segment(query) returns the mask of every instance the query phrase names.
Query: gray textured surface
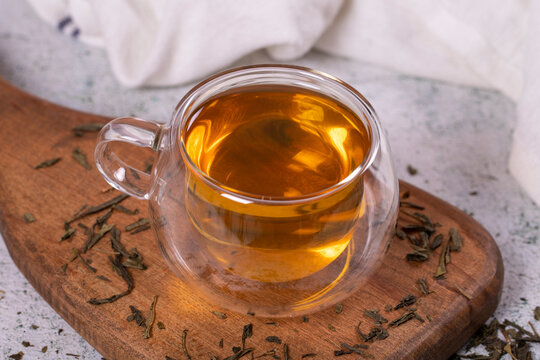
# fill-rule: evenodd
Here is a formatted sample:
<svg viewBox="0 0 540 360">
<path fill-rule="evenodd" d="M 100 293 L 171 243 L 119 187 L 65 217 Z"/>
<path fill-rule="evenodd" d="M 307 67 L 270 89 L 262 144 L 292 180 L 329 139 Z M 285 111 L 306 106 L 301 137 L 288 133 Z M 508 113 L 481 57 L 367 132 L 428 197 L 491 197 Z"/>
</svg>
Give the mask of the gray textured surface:
<svg viewBox="0 0 540 360">
<path fill-rule="evenodd" d="M 540 305 L 540 249 L 539 240 L 540 210 L 521 190 L 507 170 L 507 161 L 515 115 L 515 105 L 498 92 L 464 87 L 402 75 L 370 65 L 333 57 L 319 53 L 312 53 L 294 63 L 323 70 L 343 79 L 359 89 L 372 102 L 389 134 L 395 157 L 396 168 L 400 177 L 431 192 L 474 215 L 495 237 L 503 255 L 505 266 L 505 282 L 503 294 L 496 317 L 512 319 L 525 326 L 531 318 L 533 308 Z M 0 0 L 0 75 L 15 85 L 40 97 L 75 109 L 112 116 L 133 115 L 166 122 L 177 101 L 192 85 L 161 89 L 130 90 L 121 87 L 111 74 L 104 51 L 89 47 L 61 34 L 37 18 L 26 2 L 18 0 Z M 66 358 L 66 353 L 80 354 L 82 359 L 101 359 L 100 355 L 45 303 L 27 282 L 12 262 L 4 244 L 0 240 L 0 287 L 5 293 L 0 292 L 0 357 L 21 351 L 26 353 L 25 359 L 51 359 Z M 258 53 L 244 59 L 240 63 L 271 62 L 264 53 Z M 408 163 L 419 169 L 417 176 L 410 176 L 405 169 Z M 34 347 L 23 348 L 22 340 L 29 341 Z M 43 346 L 49 346 L 46 355 L 39 352 Z M 470 191 L 477 191 L 479 195 L 471 196 Z M 38 329 L 31 329 L 32 324 L 39 325 Z"/>
</svg>

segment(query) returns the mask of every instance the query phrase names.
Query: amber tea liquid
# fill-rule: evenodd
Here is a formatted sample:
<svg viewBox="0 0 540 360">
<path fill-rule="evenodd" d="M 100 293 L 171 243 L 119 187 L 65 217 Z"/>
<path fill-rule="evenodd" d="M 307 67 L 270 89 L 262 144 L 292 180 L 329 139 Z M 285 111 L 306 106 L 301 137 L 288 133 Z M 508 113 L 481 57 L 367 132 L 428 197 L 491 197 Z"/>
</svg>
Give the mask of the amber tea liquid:
<svg viewBox="0 0 540 360">
<path fill-rule="evenodd" d="M 336 190 L 336 186 L 350 175 L 364 160 L 370 148 L 370 135 L 358 117 L 345 106 L 329 97 L 304 89 L 288 86 L 259 85 L 255 87 L 235 89 L 209 99 L 197 108 L 185 126 L 182 141 L 193 164 L 215 183 L 210 184 L 192 171 L 187 171 L 186 209 L 200 237 L 199 241 L 223 268 L 247 279 L 269 282 L 282 282 L 304 278 L 326 267 L 346 249 L 352 236 L 355 223 L 363 213 L 363 179 L 359 177 Z"/>
</svg>

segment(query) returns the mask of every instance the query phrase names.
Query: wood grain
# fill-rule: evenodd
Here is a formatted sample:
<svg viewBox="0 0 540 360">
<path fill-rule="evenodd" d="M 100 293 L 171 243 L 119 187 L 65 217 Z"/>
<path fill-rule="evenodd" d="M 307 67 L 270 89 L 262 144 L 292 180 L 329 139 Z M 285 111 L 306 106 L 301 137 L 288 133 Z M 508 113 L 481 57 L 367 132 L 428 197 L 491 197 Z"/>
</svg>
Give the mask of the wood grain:
<svg viewBox="0 0 540 360">
<path fill-rule="evenodd" d="M 73 135 L 71 126 L 92 122 L 108 122 L 107 118 L 81 113 L 42 101 L 19 90 L 0 80 L 0 227 L 11 257 L 22 273 L 48 303 L 93 346 L 107 359 L 164 359 L 166 355 L 176 359 L 185 359 L 181 346 L 182 330 L 188 329 L 187 347 L 193 359 L 209 359 L 213 354 L 221 359 L 232 354 L 231 346 L 240 346 L 243 325 L 253 323 L 253 337 L 247 340 L 247 346 L 255 348 L 255 356 L 275 347 L 282 359 L 282 346 L 264 341 L 267 336 L 277 336 L 288 345 L 290 359 L 300 359 L 303 353 L 318 353 L 316 359 L 332 359 L 341 342 L 353 344 L 362 342 L 354 329 L 360 320 L 362 332 L 369 332 L 373 322 L 363 314 L 364 310 L 378 308 L 390 321 L 403 313 L 399 311 L 385 313 L 385 304 L 396 304 L 407 294 L 422 295 L 415 284 L 418 278 L 425 277 L 434 293 L 423 297 L 417 312 L 425 318 L 429 314 L 432 320 L 421 323 L 416 319 L 389 331 L 390 335 L 387 339 L 370 343 L 367 351 L 377 359 L 446 359 L 463 345 L 474 332 L 494 311 L 499 301 L 503 276 L 503 265 L 499 251 L 493 239 L 480 224 L 453 206 L 409 184 L 400 182 L 401 191 L 410 190 L 412 201 L 424 205 L 428 216 L 444 225 L 440 231 L 445 235 L 450 227 L 458 229 L 465 241 L 461 252 L 453 253 L 446 280 L 435 280 L 432 276 L 437 265 L 440 249 L 425 263 L 408 263 L 404 257 L 410 249 L 406 241 L 395 239 L 384 259 L 384 265 L 372 278 L 366 287 L 343 302 L 343 311 L 337 315 L 333 308 L 309 316 L 309 322 L 303 322 L 301 318 L 279 319 L 265 319 L 229 312 L 205 301 L 174 277 L 163 261 L 151 233 L 147 231 L 135 235 L 123 234 L 122 241 L 128 248 L 136 247 L 143 256 L 148 267 L 146 271 L 130 270 L 136 286 L 131 294 L 111 304 L 96 306 L 86 302 L 93 297 L 104 297 L 123 291 L 126 286 L 111 270 L 107 258 L 111 253 L 108 237 L 103 240 L 87 254 L 98 273 L 92 273 L 79 261 L 71 262 L 64 274 L 60 268 L 69 258 L 72 248 L 81 247 L 85 239 L 81 228 L 72 240 L 59 243 L 59 238 L 63 233 L 63 223 L 83 204 L 95 205 L 116 196 L 118 192 L 101 192 L 107 185 L 98 173 L 93 162 L 94 134 L 87 134 L 81 138 Z M 142 339 L 142 328 L 126 320 L 131 304 L 146 313 L 154 295 L 158 295 L 156 320 L 164 323 L 165 329 L 161 330 L 154 326 L 152 338 Z M 147 203 L 129 198 L 122 205 L 141 210 L 137 217 L 115 212 L 109 221 L 121 228 L 147 214 Z M 77 146 L 86 153 L 93 169 L 87 171 L 73 160 L 70 153 Z M 33 166 L 53 157 L 62 157 L 61 161 L 52 167 L 35 170 Z M 456 291 L 456 284 L 473 296 L 471 301 Z M 25 224 L 23 213 L 32 213 L 37 221 Z M 211 310 L 227 312 L 227 319 L 221 319 L 212 314 Z M 97 274 L 107 276 L 111 283 L 96 278 Z M 80 221 L 88 226 L 94 221 L 93 217 Z M 224 348 L 217 346 L 223 337 Z M 273 321 L 280 326 L 265 323 Z M 342 358 L 354 358 L 354 354 Z"/>
</svg>

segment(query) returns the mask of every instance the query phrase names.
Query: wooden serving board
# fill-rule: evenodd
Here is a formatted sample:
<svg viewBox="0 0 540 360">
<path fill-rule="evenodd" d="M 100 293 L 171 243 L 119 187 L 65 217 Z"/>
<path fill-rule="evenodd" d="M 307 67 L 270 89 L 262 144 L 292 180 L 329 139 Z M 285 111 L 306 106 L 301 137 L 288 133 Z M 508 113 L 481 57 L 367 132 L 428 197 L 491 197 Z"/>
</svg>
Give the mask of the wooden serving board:
<svg viewBox="0 0 540 360">
<path fill-rule="evenodd" d="M 366 334 L 374 322 L 364 315 L 364 310 L 378 308 L 383 316 L 392 320 L 403 314 L 403 309 L 385 313 L 385 304 L 395 305 L 407 294 L 422 296 L 416 284 L 418 278 L 426 278 L 433 293 L 422 297 L 417 312 L 426 319 L 428 314 L 432 321 L 412 320 L 396 328 L 390 328 L 388 338 L 370 343 L 367 352 L 377 359 L 446 359 L 463 345 L 475 331 L 494 311 L 499 301 L 503 278 L 503 265 L 499 251 L 493 239 L 480 224 L 453 206 L 405 182 L 400 182 L 401 192 L 410 191 L 410 200 L 425 206 L 425 213 L 444 226 L 439 230 L 446 235 L 450 226 L 458 229 L 464 240 L 461 252 L 453 252 L 446 279 L 435 280 L 433 275 L 439 259 L 440 247 L 425 263 L 410 263 L 404 259 L 410 248 L 407 241 L 395 239 L 384 257 L 384 266 L 373 275 L 367 286 L 343 302 L 343 311 L 337 315 L 334 307 L 309 316 L 309 323 L 299 318 L 267 319 L 229 312 L 203 300 L 173 275 L 163 260 L 151 232 L 147 231 L 134 235 L 122 233 L 122 241 L 127 248 L 137 247 L 149 269 L 144 271 L 130 269 L 136 287 L 131 294 L 111 304 L 95 306 L 86 302 L 93 297 L 105 297 L 124 291 L 127 285 L 112 271 L 107 258 L 111 253 L 108 236 L 85 255 L 99 271 L 93 274 L 78 260 L 70 263 L 64 274 L 60 266 L 68 261 L 72 248 L 80 248 L 86 239 L 79 227 L 74 239 L 59 243 L 65 221 L 83 204 L 96 205 L 118 195 L 118 191 L 102 192 L 107 185 L 93 165 L 94 133 L 75 138 L 71 130 L 72 126 L 92 122 L 107 122 L 108 118 L 77 112 L 37 99 L 0 80 L 0 228 L 13 261 L 34 287 L 53 308 L 107 359 L 186 359 L 181 346 L 182 331 L 188 329 L 187 347 L 192 359 L 208 359 L 213 356 L 223 359 L 232 354 L 232 346 L 240 346 L 243 325 L 253 323 L 253 336 L 246 341 L 246 346 L 255 348 L 255 357 L 277 346 L 277 356 L 283 359 L 283 346 L 265 341 L 267 336 L 277 336 L 288 345 L 290 359 L 301 359 L 302 354 L 316 353 L 315 359 L 331 359 L 342 343 L 354 344 L 363 343 L 354 329 L 360 320 L 360 329 Z M 154 325 L 151 338 L 143 339 L 142 328 L 125 319 L 130 314 L 129 305 L 134 305 L 146 314 L 154 295 L 158 295 L 155 319 L 166 325 L 164 330 Z M 147 214 L 147 203 L 130 198 L 122 203 L 125 207 L 140 209 L 140 215 L 130 216 L 115 211 L 108 222 L 121 228 Z M 71 153 L 76 146 L 88 155 L 92 170 L 86 170 L 73 160 Z M 33 166 L 53 157 L 62 157 L 61 161 L 52 167 L 35 170 Z M 32 213 L 37 221 L 27 224 L 22 216 L 26 213 Z M 227 312 L 227 319 L 219 319 L 210 310 Z M 456 284 L 472 296 L 470 301 L 456 290 Z M 89 226 L 96 217 L 80 221 Z M 100 280 L 95 275 L 105 275 L 111 282 Z M 354 353 L 341 358 L 358 358 Z M 223 349 L 218 345 L 223 338 Z"/>
</svg>

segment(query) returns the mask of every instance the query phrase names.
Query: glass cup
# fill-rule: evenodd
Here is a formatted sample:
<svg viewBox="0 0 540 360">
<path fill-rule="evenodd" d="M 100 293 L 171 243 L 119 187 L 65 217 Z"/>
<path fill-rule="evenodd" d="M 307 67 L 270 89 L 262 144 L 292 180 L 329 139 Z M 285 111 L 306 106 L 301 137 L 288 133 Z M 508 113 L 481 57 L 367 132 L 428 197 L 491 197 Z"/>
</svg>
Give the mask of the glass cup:
<svg viewBox="0 0 540 360">
<path fill-rule="evenodd" d="M 214 303 L 239 312 L 272 317 L 300 315 L 320 310 L 338 302 L 361 288 L 370 273 L 376 270 L 393 233 L 397 214 L 398 188 L 389 146 L 376 114 L 369 102 L 351 86 L 332 76 L 310 69 L 285 65 L 258 65 L 229 70 L 206 79 L 192 89 L 178 104 L 169 126 L 133 118 L 118 118 L 107 124 L 101 131 L 94 153 L 98 169 L 112 186 L 136 198 L 148 200 L 151 224 L 162 253 L 171 270 L 182 280 Z M 270 195 L 235 187 L 227 178 L 215 178 L 208 169 L 213 161 L 225 161 L 223 157 L 212 157 L 212 148 L 230 141 L 240 142 L 251 141 L 263 147 L 275 127 L 290 133 L 297 131 L 312 132 L 312 126 L 324 130 L 328 140 L 343 158 L 350 160 L 352 149 L 358 149 L 359 140 L 347 139 L 347 133 L 342 128 L 328 125 L 330 118 L 327 111 L 314 114 L 299 95 L 288 97 L 275 107 L 295 109 L 295 122 L 286 126 L 273 120 L 263 131 L 247 131 L 233 138 L 234 131 L 223 131 L 247 111 L 248 103 L 239 101 L 231 111 L 203 113 L 215 127 L 196 127 L 194 119 L 227 94 L 248 95 L 255 90 L 265 92 L 273 89 L 294 89 L 298 93 L 317 94 L 331 105 L 337 103 L 349 114 L 350 128 L 360 129 L 366 146 L 361 160 L 353 164 L 348 172 L 329 186 L 307 193 L 295 192 Z M 114 150 L 116 141 L 151 148 L 155 153 L 155 161 L 150 174 L 128 165 Z M 254 163 L 239 180 L 259 186 L 270 175 L 258 172 L 258 164 Z M 293 157 L 309 166 L 325 161 L 326 157 L 314 160 L 305 149 L 295 148 Z M 255 116 L 241 123 L 249 129 L 259 118 Z M 294 139 L 284 145 L 287 149 L 304 144 Z M 221 131 L 225 134 L 209 143 L 210 138 Z M 322 174 L 331 179 L 334 174 L 331 169 Z M 232 165 L 241 154 L 228 158 Z M 210 159 L 202 167 L 201 156 Z M 306 178 L 299 176 L 297 180 L 299 184 Z M 229 163 L 217 163 L 226 168 Z M 127 155 L 131 163 L 134 156 Z"/>
</svg>

